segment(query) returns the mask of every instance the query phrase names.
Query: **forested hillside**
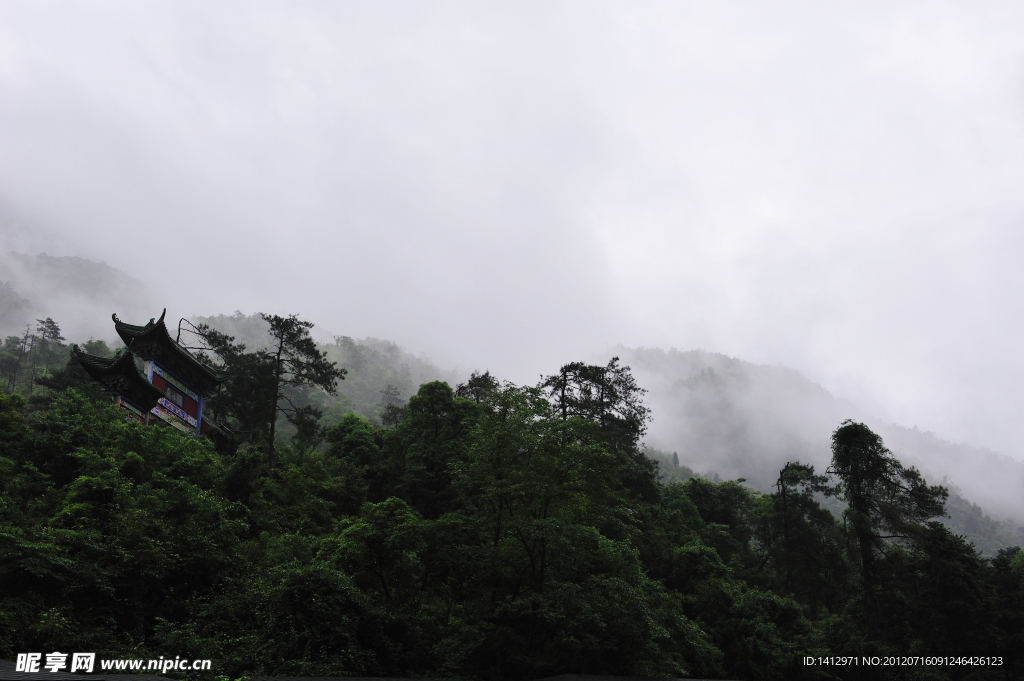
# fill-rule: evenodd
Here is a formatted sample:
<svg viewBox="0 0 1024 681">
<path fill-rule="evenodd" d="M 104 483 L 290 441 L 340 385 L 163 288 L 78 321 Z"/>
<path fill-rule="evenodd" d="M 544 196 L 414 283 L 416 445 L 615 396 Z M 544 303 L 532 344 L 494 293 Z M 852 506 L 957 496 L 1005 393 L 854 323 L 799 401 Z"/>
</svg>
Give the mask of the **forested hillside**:
<svg viewBox="0 0 1024 681">
<path fill-rule="evenodd" d="M 641 383 L 649 389 L 648 399 L 656 416 L 647 439 L 651 446 L 677 452 L 681 462 L 699 472 L 715 472 L 726 478 L 744 477 L 757 489 L 768 490 L 785 462 L 797 459 L 822 467 L 828 465 L 828 438 L 835 425 L 845 419 L 870 420 L 901 460 L 922 470 L 928 478 L 954 485 L 962 496 L 981 504 L 989 514 L 1014 521 L 1005 530 L 1012 535 L 1024 524 L 1024 463 L 990 451 L 945 441 L 930 433 L 877 420 L 856 405 L 835 396 L 797 372 L 787 368 L 759 365 L 712 352 L 621 348 L 616 350 L 633 369 Z"/>
<path fill-rule="evenodd" d="M 748 486 L 770 492 L 781 467 L 789 460 L 806 460 L 821 468 L 828 466 L 828 445 L 823 436 L 843 418 L 860 415 L 855 407 L 832 396 L 797 373 L 784 368 L 759 366 L 711 353 L 621 349 L 639 363 L 643 384 L 654 386 L 645 399 L 654 406 L 651 432 L 646 436 L 648 453 L 661 464 L 663 480 L 684 479 L 698 472 L 717 479 L 744 477 Z M 923 469 L 930 479 L 938 479 L 950 489 L 948 515 L 940 520 L 991 558 L 1003 547 L 1024 544 L 1024 524 L 992 516 L 992 509 L 1012 510 L 1024 486 L 1017 478 L 1024 466 L 1007 458 L 942 441 L 929 434 L 882 423 L 879 431 L 895 439 L 898 457 Z M 320 429 L 336 424 L 348 413 L 355 413 L 380 426 L 387 412 L 395 413 L 419 385 L 439 379 L 456 386 L 462 377 L 390 342 L 373 338 L 357 339 L 320 333 L 320 350 L 348 372 L 333 395 L 320 390 L 296 389 L 288 393 L 297 405 L 318 409 Z M 47 317 L 19 336 L 9 336 L 0 350 L 0 381 L 5 391 L 22 393 L 35 405 L 46 405 L 52 392 L 73 385 L 90 392 L 93 388 L 76 364 L 68 364 L 68 347 L 59 324 Z M 181 342 L 203 345 L 195 333 L 196 325 L 208 324 L 252 352 L 269 347 L 268 323 L 259 316 L 239 313 L 182 321 Z M 276 429 L 275 442 L 287 446 L 299 433 L 294 423 L 282 418 Z M 104 341 L 90 340 L 82 346 L 92 354 L 109 355 L 114 351 Z M 970 492 L 955 484 L 967 480 Z M 947 472 L 941 478 L 932 473 L 936 468 Z M 239 437 L 244 442 L 250 435 L 240 431 Z M 907 450 L 924 455 L 907 456 Z"/>
<path fill-rule="evenodd" d="M 535 387 L 517 386 L 477 373 L 461 385 L 429 381 L 370 421 L 354 412 L 309 430 L 311 411 L 283 412 L 297 427 L 290 439 L 273 447 L 259 418 L 275 413 L 259 405 L 263 355 L 242 351 L 235 340 L 200 326 L 209 354 L 229 372 L 222 417 L 239 428 L 236 442 L 197 441 L 170 428 L 125 422 L 72 366 L 48 373 L 48 388 L 29 405 L 20 394 L 0 395 L 0 566 L 0 657 L 27 650 L 89 650 L 126 657 L 183 656 L 214 659 L 215 673 L 234 679 L 248 674 L 386 676 L 523 680 L 568 673 L 747 679 L 861 679 L 878 670 L 804 664 L 804 658 L 843 655 L 996 655 L 1003 664 L 981 668 L 937 667 L 888 670 L 884 678 L 1018 678 L 1024 645 L 1024 551 L 1012 546 L 987 559 L 940 522 L 948 492 L 901 464 L 869 427 L 850 421 L 833 426 L 830 473 L 793 461 L 783 466 L 767 494 L 736 481 L 708 480 L 664 454 L 640 446 L 650 419 L 642 388 L 623 364 L 569 363 Z M 327 360 L 322 345 L 309 359 Z M 273 329 L 290 319 L 270 318 Z"/>
<path fill-rule="evenodd" d="M 391 402 L 402 403 L 424 383 L 442 379 L 454 386 L 462 377 L 453 371 L 441 369 L 424 356 L 416 356 L 390 341 L 373 338 L 354 339 L 347 336 L 334 336 L 312 329 L 311 333 L 329 359 L 347 370 L 346 378 L 338 384 L 337 396 L 318 395 L 325 412 L 325 419 L 331 425 L 345 414 L 353 412 L 373 421 L 379 421 L 382 410 Z M 232 315 L 221 315 L 213 317 L 193 317 L 190 321 L 195 325 L 204 324 L 234 338 L 234 342 L 245 345 L 248 351 L 266 349 L 270 341 L 268 334 L 269 324 L 258 315 L 247 315 L 237 312 Z M 185 340 L 196 338 L 186 325 Z"/>
</svg>

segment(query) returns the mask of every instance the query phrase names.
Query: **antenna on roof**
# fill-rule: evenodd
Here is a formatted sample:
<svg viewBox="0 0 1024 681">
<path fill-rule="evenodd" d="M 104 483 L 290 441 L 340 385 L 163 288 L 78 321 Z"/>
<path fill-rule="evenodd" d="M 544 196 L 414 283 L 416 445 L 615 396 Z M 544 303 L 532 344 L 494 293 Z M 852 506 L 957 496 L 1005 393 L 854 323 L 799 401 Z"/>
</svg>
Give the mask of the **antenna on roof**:
<svg viewBox="0 0 1024 681">
<path fill-rule="evenodd" d="M 183 323 L 190 328 L 184 329 L 201 338 L 203 337 L 199 329 L 189 320 L 183 317 L 179 319 L 177 339 L 174 341 L 183 348 L 191 350 L 206 350 L 210 349 L 204 346 L 196 347 L 182 345 L 180 341 L 181 337 Z"/>
</svg>

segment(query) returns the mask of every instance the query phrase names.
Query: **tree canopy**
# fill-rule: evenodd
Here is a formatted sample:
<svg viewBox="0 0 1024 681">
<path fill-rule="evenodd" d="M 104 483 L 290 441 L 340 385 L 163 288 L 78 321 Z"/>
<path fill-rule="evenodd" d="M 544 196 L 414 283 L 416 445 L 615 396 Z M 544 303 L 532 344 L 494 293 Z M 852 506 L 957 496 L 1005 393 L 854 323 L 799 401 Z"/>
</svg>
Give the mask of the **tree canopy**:
<svg viewBox="0 0 1024 681">
<path fill-rule="evenodd" d="M 245 344 L 236 344 L 233 338 L 205 324 L 192 327 L 202 344 L 199 349 L 201 359 L 221 361 L 228 375 L 226 390 L 210 403 L 215 414 L 234 418 L 243 434 L 251 436 L 265 426 L 267 430 L 266 447 L 268 461 L 273 467 L 278 415 L 282 414 L 296 427 L 298 440 L 311 447 L 321 442 L 323 433 L 318 423 L 323 415 L 321 410 L 303 399 L 302 388 L 319 389 L 330 395 L 335 394 L 337 381 L 343 380 L 347 372 L 327 359 L 327 354 L 316 345 L 309 332 L 314 325 L 293 315 L 285 317 L 260 313 L 260 317 L 269 325 L 269 348 L 247 353 Z"/>
<path fill-rule="evenodd" d="M 874 622 L 881 576 L 877 564 L 886 551 L 903 545 L 892 540 L 910 541 L 918 538 L 925 529 L 924 522 L 946 513 L 943 506 L 949 492 L 940 486 L 928 486 L 915 468 L 905 468 L 884 445 L 882 439 L 863 424 L 846 420 L 832 435 L 833 459 L 829 471 L 838 478 L 836 493 L 847 505 L 843 514 L 851 529 L 850 535 L 857 548 L 855 555 L 862 579 L 865 617 L 870 634 Z"/>
<path fill-rule="evenodd" d="M 281 320 L 293 335 L 259 355 L 226 336 L 207 333 L 208 353 L 230 371 L 220 408 L 241 424 L 247 397 L 266 395 L 252 441 L 220 449 L 167 427 L 124 421 L 99 394 L 55 382 L 47 401 L 32 406 L 19 394 L 0 394 L 0 658 L 28 650 L 93 650 L 105 657 L 183 656 L 214 659 L 216 676 L 386 676 L 522 681 L 567 673 L 742 679 L 861 679 L 878 670 L 805 663 L 841 655 L 1003 655 L 1004 665 L 976 667 L 892 667 L 885 678 L 1019 678 L 1024 639 L 1024 551 L 1009 546 L 989 560 L 934 519 L 943 512 L 944 491 L 903 466 L 866 425 L 845 422 L 833 434 L 833 464 L 824 475 L 797 461 L 782 467 L 773 490 L 757 493 L 740 480 L 721 481 L 692 474 L 664 476 L 640 442 L 649 414 L 626 366 L 569 364 L 537 386 L 517 386 L 480 373 L 455 389 L 440 381 L 424 383 L 403 405 L 396 390 L 383 396 L 402 416 L 380 425 L 351 412 L 324 430 L 322 443 L 294 438 L 267 457 L 264 439 L 271 429 L 272 379 L 299 409 L 302 389 L 339 371 L 302 350 L 309 327 Z"/>
</svg>

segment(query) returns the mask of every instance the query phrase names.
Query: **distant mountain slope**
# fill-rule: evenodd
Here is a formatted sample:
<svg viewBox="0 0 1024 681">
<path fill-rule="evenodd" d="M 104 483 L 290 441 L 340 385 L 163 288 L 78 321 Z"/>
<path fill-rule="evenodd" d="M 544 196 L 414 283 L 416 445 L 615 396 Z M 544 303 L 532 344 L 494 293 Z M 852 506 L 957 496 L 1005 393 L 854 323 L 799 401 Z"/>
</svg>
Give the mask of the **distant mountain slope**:
<svg viewBox="0 0 1024 681">
<path fill-rule="evenodd" d="M 712 352 L 620 348 L 616 352 L 633 368 L 639 384 L 646 387 L 655 418 L 648 439 L 652 446 L 679 454 L 680 463 L 698 472 L 713 471 L 727 478 L 745 477 L 756 487 L 767 490 L 786 461 L 799 459 L 824 469 L 829 462 L 829 435 L 846 418 L 861 420 L 877 431 L 903 462 L 920 468 L 930 482 L 949 482 L 988 513 L 1024 522 L 1024 463 L 993 452 L 943 440 L 933 434 L 882 422 L 792 370 L 754 364 Z M 0 254 L 0 336 L 20 334 L 39 317 L 53 316 L 69 340 L 81 342 L 90 337 L 113 340 L 112 312 L 129 322 L 142 323 L 158 314 L 167 302 L 151 295 L 143 283 L 115 268 L 83 258 L 11 253 Z M 335 362 L 351 370 L 327 416 L 333 418 L 350 409 L 372 418 L 377 413 L 381 390 L 392 384 L 405 399 L 424 382 L 443 379 L 453 385 L 465 377 L 381 339 L 337 337 L 318 328 L 314 335 Z M 206 322 L 256 349 L 266 342 L 266 324 L 255 315 L 234 314 L 192 319 Z M 985 525 L 984 517 L 963 500 L 964 522 Z"/>
<path fill-rule="evenodd" d="M 111 338 L 114 332 L 109 316 L 115 312 L 125 319 L 147 319 L 159 313 L 145 285 L 129 275 L 106 264 L 78 257 L 56 257 L 42 253 L 34 255 L 11 252 L 0 256 L 0 281 L 6 282 L 6 286 L 0 287 L 0 334 L 14 334 L 23 331 L 26 324 L 33 324 L 36 318 L 48 316 L 57 320 L 67 338 Z"/>
<path fill-rule="evenodd" d="M 346 412 L 353 411 L 371 419 L 378 417 L 383 390 L 390 385 L 397 389 L 397 395 L 403 401 L 416 392 L 421 384 L 436 380 L 446 381 L 454 387 L 464 377 L 454 371 L 441 369 L 426 357 L 414 355 L 392 342 L 374 338 L 355 339 L 345 336 L 334 336 L 314 326 L 312 335 L 320 341 L 320 346 L 327 354 L 329 359 L 348 370 L 346 378 L 338 384 L 338 399 L 329 401 L 326 411 L 328 421 L 337 420 Z M 190 321 L 195 324 L 205 323 L 222 332 L 235 337 L 235 342 L 244 343 L 249 350 L 264 349 L 267 343 L 269 325 L 257 315 L 247 315 L 237 312 L 232 315 L 221 315 L 210 317 L 193 317 Z M 182 341 L 190 342 L 185 334 Z"/>
<path fill-rule="evenodd" d="M 0 334 L 5 335 L 15 333 L 23 329 L 33 318 L 34 305 L 30 301 L 24 298 L 6 281 L 0 281 Z"/>
<path fill-rule="evenodd" d="M 617 348 L 616 353 L 632 368 L 639 383 L 649 390 L 648 399 L 654 418 L 647 441 L 659 449 L 678 452 L 680 462 L 696 471 L 714 471 L 727 478 L 745 477 L 758 489 L 768 489 L 786 462 L 799 459 L 823 470 L 830 461 L 830 435 L 845 418 L 860 420 L 879 433 L 904 464 L 917 466 L 933 484 L 951 480 L 967 497 L 993 515 L 1024 521 L 1024 463 L 990 451 L 945 441 L 932 434 L 877 421 L 848 401 L 837 398 L 794 370 L 758 365 L 716 353 L 638 348 Z"/>
</svg>

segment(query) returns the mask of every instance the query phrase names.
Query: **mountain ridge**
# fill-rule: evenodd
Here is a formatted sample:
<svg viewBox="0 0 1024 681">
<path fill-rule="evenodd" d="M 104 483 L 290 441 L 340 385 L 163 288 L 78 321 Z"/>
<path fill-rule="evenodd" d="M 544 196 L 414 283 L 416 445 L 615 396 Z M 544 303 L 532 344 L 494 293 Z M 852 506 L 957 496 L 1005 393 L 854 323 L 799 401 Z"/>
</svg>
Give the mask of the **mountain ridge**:
<svg viewBox="0 0 1024 681">
<path fill-rule="evenodd" d="M 846 418 L 863 422 L 880 434 L 903 464 L 917 466 L 932 484 L 953 480 L 966 496 L 1002 518 L 1024 521 L 1024 463 L 1005 455 L 967 444 L 947 441 L 932 433 L 883 421 L 849 401 L 835 395 L 794 369 L 761 365 L 709 351 L 618 347 L 614 350 L 632 370 L 639 384 L 648 389 L 648 402 L 654 416 L 648 438 L 651 445 L 659 449 L 678 452 L 681 463 L 697 471 L 713 471 L 725 477 L 744 477 L 758 489 L 768 489 L 786 461 L 799 460 L 825 470 L 830 460 L 830 436 Z"/>
<path fill-rule="evenodd" d="M 745 477 L 755 488 L 769 489 L 784 462 L 798 459 L 824 470 L 830 458 L 829 438 L 837 426 L 846 419 L 862 420 L 879 433 L 902 462 L 918 467 L 932 483 L 948 482 L 992 515 L 1024 523 L 1024 463 L 1005 455 L 967 444 L 947 441 L 935 434 L 882 421 L 795 370 L 780 366 L 758 364 L 712 351 L 617 346 L 613 351 L 632 367 L 639 384 L 648 389 L 648 400 L 655 416 L 647 439 L 657 449 L 679 452 L 681 462 L 697 471 L 713 472 L 728 478 Z M 38 317 L 54 316 L 69 339 L 111 338 L 110 312 L 116 311 L 124 318 L 149 319 L 157 308 L 144 284 L 108 264 L 74 256 L 31 255 L 11 252 L 0 256 L 0 334 L 19 334 Z M 375 374 L 396 385 L 404 396 L 414 392 L 418 380 L 461 380 L 456 370 L 442 370 L 425 358 L 403 350 L 388 341 L 367 338 L 352 343 L 320 329 L 319 342 L 331 347 L 332 359 L 341 362 L 370 359 Z M 190 318 L 195 322 L 207 321 L 255 349 L 256 328 L 251 316 L 236 314 Z M 372 386 L 351 383 L 351 405 L 369 413 L 377 398 Z"/>
<path fill-rule="evenodd" d="M 153 316 L 154 305 L 148 286 L 130 275 L 107 264 L 76 256 L 51 256 L 44 252 L 33 255 L 11 251 L 0 255 L 0 282 L 4 282 L 0 292 L 0 335 L 18 334 L 40 317 L 52 317 L 60 323 L 65 335 L 70 338 L 94 337 L 112 340 L 114 335 L 109 315 L 115 311 L 127 318 L 148 318 Z"/>
</svg>

